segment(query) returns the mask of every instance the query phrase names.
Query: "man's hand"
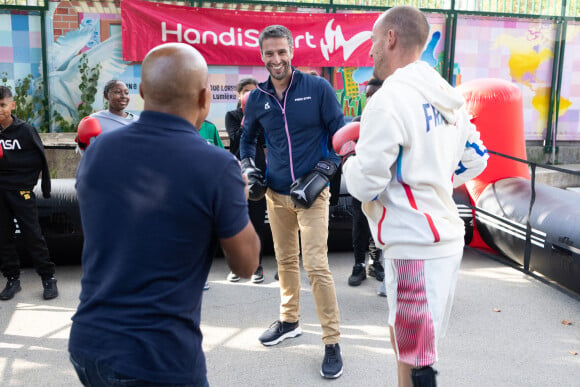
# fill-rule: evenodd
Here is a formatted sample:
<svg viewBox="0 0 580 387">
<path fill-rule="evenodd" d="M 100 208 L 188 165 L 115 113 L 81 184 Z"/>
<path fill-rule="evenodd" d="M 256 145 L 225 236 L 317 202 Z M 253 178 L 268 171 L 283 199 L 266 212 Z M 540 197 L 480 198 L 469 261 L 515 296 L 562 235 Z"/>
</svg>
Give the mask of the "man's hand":
<svg viewBox="0 0 580 387">
<path fill-rule="evenodd" d="M 248 194 L 249 200 L 256 201 L 262 199 L 265 195 L 267 187 L 262 171 L 256 167 L 253 159 L 249 158 L 246 158 L 241 161 L 242 173 L 246 176 L 248 183 Z"/>
<path fill-rule="evenodd" d="M 248 179 L 247 175 L 242 172 L 242 177 L 245 184 L 244 190 L 245 192 L 245 197 L 246 201 L 248 200 L 249 196 L 249 190 Z M 241 167 L 241 163 L 240 161 L 240 165 Z"/>
</svg>

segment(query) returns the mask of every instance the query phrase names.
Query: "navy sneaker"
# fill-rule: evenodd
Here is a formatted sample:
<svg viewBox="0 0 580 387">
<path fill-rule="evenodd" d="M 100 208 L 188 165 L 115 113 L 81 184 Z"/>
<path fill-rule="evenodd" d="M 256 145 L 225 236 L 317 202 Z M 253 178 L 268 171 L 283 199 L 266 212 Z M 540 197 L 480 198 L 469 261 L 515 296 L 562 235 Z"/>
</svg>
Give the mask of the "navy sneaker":
<svg viewBox="0 0 580 387">
<path fill-rule="evenodd" d="M 325 347 L 325 353 L 320 373 L 324 378 L 333 379 L 337 378 L 341 376 L 343 371 L 343 365 L 340 347 L 339 344 L 326 344 Z"/>
<path fill-rule="evenodd" d="M 0 294 L 0 300 L 9 300 L 13 298 L 15 294 L 21 290 L 20 280 L 16 278 L 9 278 L 4 289 L 3 290 Z"/>
<path fill-rule="evenodd" d="M 383 281 L 385 275 L 383 266 L 379 260 L 374 260 L 373 263 L 369 265 L 368 270 L 368 275 L 372 277 L 374 277 L 379 281 Z"/>
<path fill-rule="evenodd" d="M 43 291 L 43 298 L 46 300 L 53 299 L 57 297 L 58 297 L 57 280 L 53 277 L 45 279 L 42 279 Z"/>
<path fill-rule="evenodd" d="M 298 321 L 294 323 L 290 323 L 284 322 L 278 320 L 271 324 L 269 328 L 259 337 L 261 343 L 266 346 L 272 346 L 277 344 L 288 338 L 293 338 L 299 336 L 302 332 Z"/>
<path fill-rule="evenodd" d="M 348 284 L 351 286 L 359 286 L 366 277 L 365 265 L 360 263 L 358 263 L 353 266 L 352 274 L 349 276 L 348 280 Z"/>
</svg>

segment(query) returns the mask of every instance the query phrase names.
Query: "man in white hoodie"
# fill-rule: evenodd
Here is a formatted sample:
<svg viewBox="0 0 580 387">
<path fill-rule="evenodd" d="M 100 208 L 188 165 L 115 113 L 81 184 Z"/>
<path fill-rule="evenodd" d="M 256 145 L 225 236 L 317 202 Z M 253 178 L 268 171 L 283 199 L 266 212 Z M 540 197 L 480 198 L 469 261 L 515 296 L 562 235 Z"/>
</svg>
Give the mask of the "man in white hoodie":
<svg viewBox="0 0 580 387">
<path fill-rule="evenodd" d="M 476 176 L 486 168 L 488 155 L 465 108 L 465 100 L 434 69 L 420 59 L 429 34 L 429 25 L 424 14 L 414 7 L 400 6 L 391 9 L 379 16 L 373 27 L 371 55 L 374 62 L 374 76 L 384 82 L 365 108 L 361 121 L 360 136 L 357 143 L 345 141 L 340 152 L 344 157 L 343 171 L 349 193 L 362 202 L 363 210 L 368 219 L 373 238 L 383 250 L 386 259 L 385 272 L 389 310 L 388 322 L 392 344 L 397 356 L 399 386 L 435 386 L 435 370 L 431 367 L 437 360 L 437 340 L 445 333 L 464 245 L 464 227 L 452 198 L 453 188 Z"/>
</svg>

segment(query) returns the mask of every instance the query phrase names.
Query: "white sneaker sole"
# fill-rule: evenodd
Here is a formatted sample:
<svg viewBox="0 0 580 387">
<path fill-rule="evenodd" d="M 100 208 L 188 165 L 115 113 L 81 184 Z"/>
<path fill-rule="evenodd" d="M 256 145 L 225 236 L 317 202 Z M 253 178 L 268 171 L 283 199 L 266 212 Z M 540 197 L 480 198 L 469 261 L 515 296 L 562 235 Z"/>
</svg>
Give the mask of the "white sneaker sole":
<svg viewBox="0 0 580 387">
<path fill-rule="evenodd" d="M 333 375 L 325 375 L 322 370 L 320 372 L 321 376 L 327 379 L 335 379 L 341 376 L 343 372 L 343 368 L 341 368 L 341 369 L 337 374 Z"/>
<path fill-rule="evenodd" d="M 285 334 L 279 337 L 275 340 L 267 342 L 260 342 L 265 346 L 273 346 L 289 338 L 294 338 L 301 335 L 302 331 L 300 326 L 297 327 L 297 328 L 292 331 L 288 332 Z"/>
<path fill-rule="evenodd" d="M 345 367 L 341 367 L 340 371 L 337 374 L 333 375 L 325 375 L 323 372 L 322 368 L 321 367 L 320 373 L 323 378 L 330 379 L 335 379 L 341 376 L 343 372 L 343 368 Z M 340 350 L 340 355 L 342 359 L 342 350 Z"/>
<path fill-rule="evenodd" d="M 260 277 L 262 278 L 252 278 L 251 281 L 253 283 L 262 283 L 264 281 L 264 277 Z"/>
</svg>

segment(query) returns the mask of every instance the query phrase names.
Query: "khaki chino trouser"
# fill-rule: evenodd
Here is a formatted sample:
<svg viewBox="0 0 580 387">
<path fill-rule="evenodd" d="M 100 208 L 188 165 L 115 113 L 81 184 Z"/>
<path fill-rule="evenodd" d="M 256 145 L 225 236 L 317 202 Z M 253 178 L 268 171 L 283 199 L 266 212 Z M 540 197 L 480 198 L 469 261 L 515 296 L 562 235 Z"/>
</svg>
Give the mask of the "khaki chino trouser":
<svg viewBox="0 0 580 387">
<path fill-rule="evenodd" d="M 333 277 L 328 264 L 327 246 L 329 214 L 329 202 L 330 196 L 329 189 L 325 188 L 309 209 L 300 208 L 295 206 L 289 195 L 280 194 L 268 189 L 266 197 L 267 203 L 268 217 L 272 232 L 275 254 L 277 259 L 281 298 L 280 313 L 280 320 L 292 323 L 299 320 L 299 305 L 301 289 L 299 259 L 300 252 L 299 233 L 302 250 L 303 265 L 309 277 L 319 320 L 322 328 L 322 339 L 325 345 L 338 343 L 340 338 L 339 323 L 340 316 Z"/>
</svg>

